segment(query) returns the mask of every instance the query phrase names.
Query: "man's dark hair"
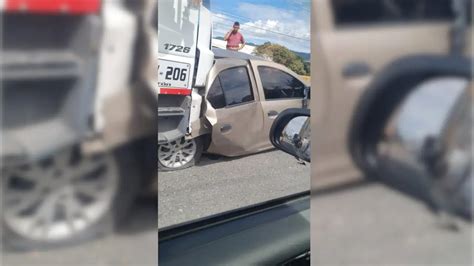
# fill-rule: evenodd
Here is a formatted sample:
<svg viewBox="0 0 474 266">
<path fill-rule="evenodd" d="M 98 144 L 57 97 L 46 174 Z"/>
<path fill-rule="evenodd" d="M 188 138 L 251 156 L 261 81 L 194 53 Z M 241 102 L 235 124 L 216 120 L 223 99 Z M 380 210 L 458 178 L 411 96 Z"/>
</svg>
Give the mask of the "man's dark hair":
<svg viewBox="0 0 474 266">
<path fill-rule="evenodd" d="M 240 26 L 240 23 L 236 21 L 235 23 L 234 21 L 234 26 Z"/>
</svg>

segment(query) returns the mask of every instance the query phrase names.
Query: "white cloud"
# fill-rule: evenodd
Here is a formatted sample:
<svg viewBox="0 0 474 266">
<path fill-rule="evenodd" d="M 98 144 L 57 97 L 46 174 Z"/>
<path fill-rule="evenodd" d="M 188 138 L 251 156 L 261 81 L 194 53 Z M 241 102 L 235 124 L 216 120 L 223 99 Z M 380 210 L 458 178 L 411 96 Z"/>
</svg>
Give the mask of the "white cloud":
<svg viewBox="0 0 474 266">
<path fill-rule="evenodd" d="M 221 14 L 223 13 L 214 14 L 214 34 L 217 36 L 223 36 L 232 26 L 232 21 L 241 21 L 241 31 L 247 42 L 252 42 L 259 44 L 269 41 L 273 43 L 277 43 L 296 51 L 306 52 L 310 52 L 310 23 L 309 15 L 305 10 L 297 11 L 284 9 L 266 5 L 259 5 L 247 3 L 241 3 L 238 7 L 238 17 L 235 17 L 230 14 Z"/>
</svg>

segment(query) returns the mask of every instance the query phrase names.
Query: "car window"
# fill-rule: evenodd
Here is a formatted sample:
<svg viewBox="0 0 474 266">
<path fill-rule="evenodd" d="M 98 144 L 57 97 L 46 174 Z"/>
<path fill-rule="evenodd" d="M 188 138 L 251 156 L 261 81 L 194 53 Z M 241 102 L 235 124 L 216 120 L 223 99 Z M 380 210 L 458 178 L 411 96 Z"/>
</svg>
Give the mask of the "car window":
<svg viewBox="0 0 474 266">
<path fill-rule="evenodd" d="M 356 1 L 338 0 L 333 0 L 332 4 L 335 21 L 336 26 L 352 25 L 363 24 L 363 25 L 378 24 L 383 24 L 395 22 L 412 22 L 446 20 L 453 19 L 454 15 L 451 6 L 451 0 L 419 0 L 415 1 L 409 0 L 360 0 Z"/>
<path fill-rule="evenodd" d="M 228 106 L 249 102 L 254 100 L 254 98 L 251 87 L 248 72 L 246 67 L 236 67 L 234 68 L 226 69 L 219 73 L 218 78 L 222 87 L 226 104 Z"/>
<path fill-rule="evenodd" d="M 304 98 L 304 93 L 305 85 L 300 81 L 296 78 L 289 74 L 277 69 L 270 67 L 259 66 L 258 69 L 260 77 L 264 91 L 265 99 L 271 99 L 294 98 Z"/>
<path fill-rule="evenodd" d="M 225 107 L 226 103 L 224 95 L 219 77 L 216 77 L 216 78 L 210 88 L 207 97 L 208 101 L 210 102 L 213 108 L 217 109 Z"/>
</svg>

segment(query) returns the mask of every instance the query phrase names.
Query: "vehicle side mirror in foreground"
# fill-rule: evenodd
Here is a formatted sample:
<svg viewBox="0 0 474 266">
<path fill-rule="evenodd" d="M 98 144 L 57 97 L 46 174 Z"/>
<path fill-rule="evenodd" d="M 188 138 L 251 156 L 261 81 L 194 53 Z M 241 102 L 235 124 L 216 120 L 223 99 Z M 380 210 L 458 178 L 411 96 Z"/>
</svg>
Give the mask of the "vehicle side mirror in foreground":
<svg viewBox="0 0 474 266">
<path fill-rule="evenodd" d="M 471 132 L 472 124 L 471 95 L 468 89 L 469 80 L 458 77 L 437 77 L 421 82 L 414 89 L 396 108 L 387 121 L 377 145 L 377 157 L 382 158 L 391 163 L 396 162 L 411 166 L 428 177 L 434 202 L 438 207 L 462 213 L 467 216 L 472 216 L 472 198 L 472 169 Z"/>
<path fill-rule="evenodd" d="M 274 122 L 270 131 L 270 138 L 271 142 L 276 148 L 307 162 L 310 162 L 311 152 L 310 143 L 311 139 L 310 120 L 310 110 L 306 109 L 298 109 L 292 108 L 281 112 Z"/>
<path fill-rule="evenodd" d="M 424 184 L 427 199 L 436 210 L 459 214 L 472 219 L 474 211 L 473 206 L 472 144 L 471 135 L 473 124 L 473 89 L 470 60 L 430 57 L 426 57 L 411 61 L 400 61 L 398 65 L 406 68 L 391 68 L 387 73 L 393 75 L 385 78 L 388 82 L 378 84 L 364 95 L 354 115 L 351 144 L 353 159 L 369 174 L 382 178 L 392 176 L 391 180 L 398 183 L 405 182 Z"/>
</svg>

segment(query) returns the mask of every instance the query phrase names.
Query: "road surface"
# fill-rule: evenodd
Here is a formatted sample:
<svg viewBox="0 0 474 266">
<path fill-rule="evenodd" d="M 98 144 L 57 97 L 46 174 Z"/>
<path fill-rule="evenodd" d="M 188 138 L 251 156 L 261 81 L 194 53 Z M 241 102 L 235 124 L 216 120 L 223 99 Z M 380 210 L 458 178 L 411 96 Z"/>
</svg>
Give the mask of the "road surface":
<svg viewBox="0 0 474 266">
<path fill-rule="evenodd" d="M 160 228 L 215 214 L 233 209 L 300 192 L 310 189 L 310 164 L 302 165 L 293 157 L 281 151 L 272 150 L 267 152 L 236 158 L 229 158 L 203 155 L 201 162 L 195 167 L 173 172 L 160 172 L 158 184 L 159 196 L 159 214 L 158 219 Z"/>
</svg>

